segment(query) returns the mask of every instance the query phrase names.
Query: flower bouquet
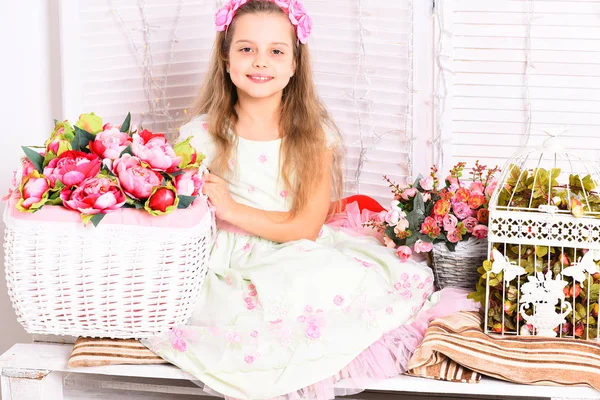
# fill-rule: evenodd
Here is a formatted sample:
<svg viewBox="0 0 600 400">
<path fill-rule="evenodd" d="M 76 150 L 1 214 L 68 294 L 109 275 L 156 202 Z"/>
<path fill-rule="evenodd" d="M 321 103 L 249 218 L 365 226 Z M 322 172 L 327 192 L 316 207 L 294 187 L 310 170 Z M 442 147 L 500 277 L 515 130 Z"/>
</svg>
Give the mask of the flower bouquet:
<svg viewBox="0 0 600 400">
<path fill-rule="evenodd" d="M 22 147 L 27 157 L 22 162 L 21 168 L 16 171 L 13 183 L 18 199 L 16 206 L 20 212 L 36 212 L 46 205 L 57 205 L 79 213 L 84 224 L 91 222 L 96 226 L 106 214 L 123 207 L 142 209 L 153 215 L 165 215 L 178 208 L 188 208 L 201 192 L 203 182 L 202 175 L 206 169 L 200 168 L 203 157 L 190 144 L 188 140 L 171 147 L 163 134 L 156 134 L 146 130 L 130 129 L 130 113 L 120 127 L 102 123 L 102 119 L 92 113 L 82 115 L 73 127 L 68 121 L 56 122 L 53 132 L 45 144 L 44 151 L 40 153 L 28 147 Z"/>
<path fill-rule="evenodd" d="M 120 127 L 106 124 L 92 113 L 82 115 L 73 126 L 67 121 L 57 121 L 49 138 L 39 152 L 34 148 L 22 147 L 26 155 L 16 173 L 5 211 L 5 268 L 8 291 L 19 321 L 29 333 L 126 338 L 141 338 L 151 336 L 186 322 L 191 314 L 205 275 L 214 226 L 214 217 L 201 190 L 206 169 L 202 164 L 203 156 L 190 145 L 189 139 L 171 147 L 164 135 L 132 128 L 129 113 Z"/>
<path fill-rule="evenodd" d="M 419 176 L 412 185 L 401 187 L 385 177 L 394 196 L 388 211 L 383 211 L 369 223 L 370 226 L 385 233 L 384 240 L 385 245 L 395 249 L 400 260 L 406 260 L 414 253 L 432 253 L 432 264 L 438 287 L 450 286 L 473 287 L 480 276 L 476 275 L 476 270 L 486 256 L 487 244 L 488 202 L 497 184 L 496 174 L 499 168 L 488 168 L 476 161 L 468 179 L 463 179 L 466 163 L 460 162 L 451 169 L 442 186 L 439 181 L 437 168 L 433 165 L 429 175 L 425 177 Z"/>
</svg>

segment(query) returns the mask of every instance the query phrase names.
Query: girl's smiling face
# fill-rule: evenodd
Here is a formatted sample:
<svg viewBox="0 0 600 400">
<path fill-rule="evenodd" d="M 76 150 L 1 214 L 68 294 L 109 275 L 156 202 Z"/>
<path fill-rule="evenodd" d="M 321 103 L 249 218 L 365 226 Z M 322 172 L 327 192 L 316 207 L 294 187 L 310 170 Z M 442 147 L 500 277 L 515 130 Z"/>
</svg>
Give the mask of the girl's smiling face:
<svg viewBox="0 0 600 400">
<path fill-rule="evenodd" d="M 257 14 L 246 14 L 239 16 L 236 20 L 229 55 L 228 67 L 232 81 L 238 90 L 238 96 L 259 99 L 269 98 L 275 96 L 281 97 L 283 92 L 295 70 L 296 65 L 294 55 L 295 34 L 289 19 L 283 14 L 261 13 Z"/>
</svg>

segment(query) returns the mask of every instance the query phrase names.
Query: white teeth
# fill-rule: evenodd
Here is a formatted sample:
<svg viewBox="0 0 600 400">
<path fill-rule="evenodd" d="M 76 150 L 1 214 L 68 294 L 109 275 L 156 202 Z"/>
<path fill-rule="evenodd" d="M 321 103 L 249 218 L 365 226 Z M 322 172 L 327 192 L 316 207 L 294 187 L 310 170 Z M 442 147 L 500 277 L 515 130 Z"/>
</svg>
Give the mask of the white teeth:
<svg viewBox="0 0 600 400">
<path fill-rule="evenodd" d="M 267 81 L 265 80 L 269 80 L 272 78 L 268 77 L 256 77 L 252 76 L 251 78 L 256 80 Z"/>
</svg>

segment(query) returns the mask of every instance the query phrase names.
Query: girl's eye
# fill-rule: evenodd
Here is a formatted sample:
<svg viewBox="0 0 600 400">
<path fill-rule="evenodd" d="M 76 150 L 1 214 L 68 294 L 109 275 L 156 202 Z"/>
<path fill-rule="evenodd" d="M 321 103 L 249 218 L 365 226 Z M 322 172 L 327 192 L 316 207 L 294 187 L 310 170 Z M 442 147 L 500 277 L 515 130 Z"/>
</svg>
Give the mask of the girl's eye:
<svg viewBox="0 0 600 400">
<path fill-rule="evenodd" d="M 248 52 L 252 51 L 252 49 L 248 47 L 245 47 L 239 50 L 242 52 Z"/>
<path fill-rule="evenodd" d="M 274 52 L 273 53 L 276 55 L 280 55 L 285 54 L 280 50 L 276 49 L 272 51 Z"/>
</svg>

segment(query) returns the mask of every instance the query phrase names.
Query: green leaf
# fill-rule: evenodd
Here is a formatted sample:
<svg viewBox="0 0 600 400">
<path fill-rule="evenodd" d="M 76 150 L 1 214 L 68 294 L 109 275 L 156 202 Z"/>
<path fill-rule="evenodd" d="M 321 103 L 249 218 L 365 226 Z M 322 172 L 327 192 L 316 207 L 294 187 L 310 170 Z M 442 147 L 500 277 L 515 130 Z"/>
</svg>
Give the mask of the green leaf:
<svg viewBox="0 0 600 400">
<path fill-rule="evenodd" d="M 544 246 L 536 246 L 535 252 L 536 252 L 537 257 L 541 258 L 547 255 L 548 253 L 548 247 Z"/>
<path fill-rule="evenodd" d="M 30 160 L 36 169 L 39 173 L 43 173 L 43 167 L 44 157 L 39 153 L 27 147 L 23 146 L 21 146 L 21 147 L 29 160 Z"/>
<path fill-rule="evenodd" d="M 58 120 L 56 119 L 54 119 L 54 126 L 56 126 L 58 122 Z"/>
<path fill-rule="evenodd" d="M 122 123 L 120 131 L 123 132 L 128 132 L 130 128 L 131 116 L 130 112 L 128 112 L 128 113 L 123 123 Z"/>
<path fill-rule="evenodd" d="M 197 197 L 198 196 L 192 196 L 178 195 L 179 201 L 178 208 L 180 209 L 184 209 L 190 206 Z"/>
<path fill-rule="evenodd" d="M 419 239 L 417 235 L 412 235 L 408 237 L 407 236 L 405 245 L 411 247 L 409 246 L 413 246 L 417 241 Z"/>
<path fill-rule="evenodd" d="M 423 213 L 418 210 L 415 209 L 407 214 L 406 219 L 409 223 L 409 229 L 413 230 L 414 231 L 420 231 L 421 224 L 424 219 L 424 217 Z"/>
<path fill-rule="evenodd" d="M 78 151 L 89 153 L 89 149 L 88 148 L 89 142 L 95 140 L 95 135 L 92 134 L 76 126 L 75 127 L 75 136 L 71 142 L 71 146 L 73 150 Z"/>
<path fill-rule="evenodd" d="M 456 249 L 456 245 L 458 244 L 450 242 L 446 242 L 445 244 L 449 251 L 454 252 Z"/>
<path fill-rule="evenodd" d="M 99 213 L 94 215 L 90 218 L 90 220 L 93 224 L 96 227 L 105 216 L 107 214 Z"/>
<path fill-rule="evenodd" d="M 414 203 L 413 209 L 421 213 L 422 214 L 424 214 L 425 208 L 425 207 L 422 195 L 419 191 L 418 191 L 413 200 L 413 205 Z"/>
<path fill-rule="evenodd" d="M 130 145 L 129 145 L 120 153 L 119 157 L 121 157 L 125 154 L 129 154 L 129 155 L 133 156 L 133 153 Z"/>
</svg>

